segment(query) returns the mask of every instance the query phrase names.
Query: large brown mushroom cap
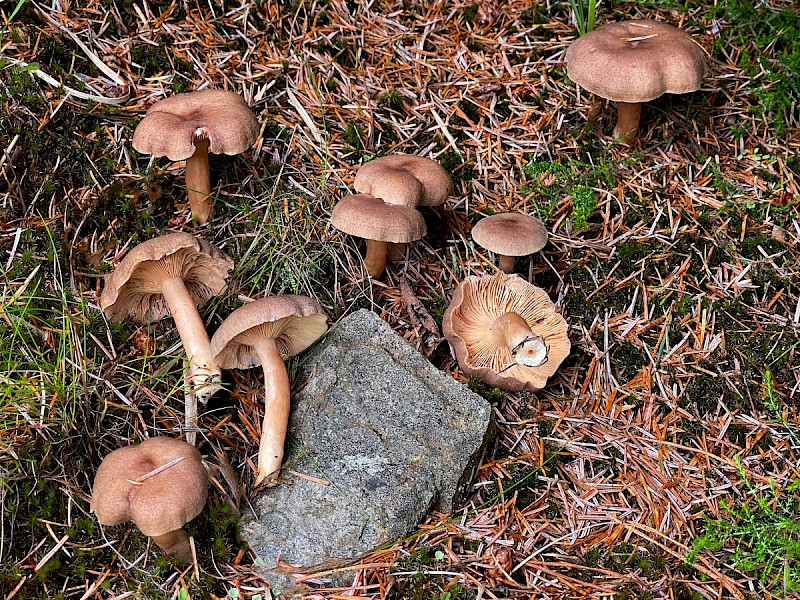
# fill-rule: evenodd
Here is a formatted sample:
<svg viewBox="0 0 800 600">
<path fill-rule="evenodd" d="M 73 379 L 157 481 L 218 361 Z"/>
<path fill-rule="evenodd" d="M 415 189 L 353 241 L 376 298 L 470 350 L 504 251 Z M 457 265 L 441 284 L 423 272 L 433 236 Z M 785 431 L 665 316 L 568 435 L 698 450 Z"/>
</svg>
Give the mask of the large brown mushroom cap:
<svg viewBox="0 0 800 600">
<path fill-rule="evenodd" d="M 414 208 L 402 205 L 390 204 L 379 198 L 365 194 L 345 195 L 332 210 L 331 221 L 332 225 L 345 233 L 366 239 L 397 243 L 406 243 L 418 240 L 425 235 L 427 231 L 424 219 L 419 211 Z"/>
<path fill-rule="evenodd" d="M 157 157 L 166 156 L 171 160 L 186 160 L 195 153 L 194 139 L 199 137 L 209 139 L 208 151 L 215 154 L 235 155 L 244 151 L 255 141 L 259 132 L 259 125 L 252 111 L 237 93 L 212 89 L 174 95 L 160 100 L 150 106 L 145 116 L 136 127 L 132 142 L 137 151 Z"/>
<path fill-rule="evenodd" d="M 293 295 L 281 295 L 262 298 L 244 305 L 231 313 L 217 330 L 211 341 L 211 352 L 222 368 L 226 369 L 243 368 L 252 368 L 262 363 L 254 348 L 260 340 L 267 338 L 275 339 L 278 350 L 284 359 L 305 350 L 327 331 L 327 317 L 318 303 L 308 297 Z"/>
<path fill-rule="evenodd" d="M 455 352 L 462 371 L 491 385 L 514 391 L 525 389 L 533 391 L 542 389 L 568 354 L 571 346 L 567 333 L 567 323 L 550 300 L 546 292 L 517 276 L 499 273 L 494 276 L 469 276 L 456 288 L 450 305 L 443 318 L 443 332 Z M 518 314 L 536 335 L 541 336 L 548 349 L 547 361 L 535 368 L 517 364 L 509 348 L 495 344 L 487 333 L 494 322 L 509 311 Z"/>
<path fill-rule="evenodd" d="M 412 207 L 421 206 L 438 206 L 444 203 L 453 190 L 452 178 L 436 161 L 420 156 L 399 154 L 381 157 L 365 163 L 358 169 L 354 183 L 354 187 L 359 193 L 372 195 L 388 203 Z"/>
<path fill-rule="evenodd" d="M 547 231 L 542 223 L 533 217 L 521 213 L 511 212 L 497 214 L 483 218 L 473 227 L 471 234 L 476 243 L 486 249 L 499 255 L 512 256 L 525 256 L 541 250 L 547 243 Z"/>
<path fill-rule="evenodd" d="M 165 437 L 153 437 L 136 446 L 123 447 L 112 452 L 104 458 L 95 476 L 91 501 L 91 508 L 101 524 L 113 526 L 126 521 L 133 521 L 146 536 L 158 536 L 179 529 L 202 511 L 207 499 L 208 475 L 197 449 L 183 441 Z M 180 460 L 157 474 L 144 478 L 148 474 L 176 459 Z"/>
<path fill-rule="evenodd" d="M 650 101 L 666 93 L 681 94 L 698 90 L 707 71 L 704 51 L 684 31 L 670 25 L 652 20 L 635 20 L 607 24 L 578 38 L 570 44 L 565 56 L 568 77 L 587 90 L 609 100 L 628 103 L 638 103 Z"/>
<path fill-rule="evenodd" d="M 224 287 L 227 274 L 233 267 L 233 263 L 222 251 L 205 241 L 185 233 L 172 233 L 145 241 L 129 251 L 113 272 L 105 278 L 105 286 L 100 298 L 101 307 L 111 319 L 120 320 L 128 317 L 141 324 L 170 316 L 169 308 L 161 293 L 161 282 L 168 277 L 181 277 L 197 306 L 201 307 Z"/>
</svg>

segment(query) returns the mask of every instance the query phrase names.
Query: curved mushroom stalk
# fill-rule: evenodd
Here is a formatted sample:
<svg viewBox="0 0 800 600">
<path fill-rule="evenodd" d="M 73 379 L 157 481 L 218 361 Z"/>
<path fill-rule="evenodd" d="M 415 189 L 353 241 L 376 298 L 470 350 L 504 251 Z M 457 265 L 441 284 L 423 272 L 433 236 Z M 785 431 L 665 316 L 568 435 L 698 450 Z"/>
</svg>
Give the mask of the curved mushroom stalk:
<svg viewBox="0 0 800 600">
<path fill-rule="evenodd" d="M 149 537 L 166 553 L 173 556 L 176 561 L 184 564 L 192 562 L 193 558 L 190 541 L 185 529 L 181 528 L 161 535 L 154 535 Z"/>
<path fill-rule="evenodd" d="M 209 338 L 196 306 L 182 278 L 176 277 L 162 282 L 162 294 L 168 304 L 190 364 L 188 374 L 189 396 L 195 396 L 200 402 L 204 403 L 221 388 L 221 370 L 212 356 Z"/>
<path fill-rule="evenodd" d="M 214 201 L 211 195 L 209 158 L 208 157 L 209 140 L 202 130 L 197 130 L 193 137 L 193 143 L 196 149 L 193 155 L 186 160 L 185 171 L 185 177 L 188 196 L 193 221 L 201 225 L 206 224 L 213 214 Z"/>
<path fill-rule="evenodd" d="M 273 338 L 262 339 L 254 348 L 264 369 L 265 393 L 265 411 L 258 453 L 258 467 L 256 485 L 265 480 L 273 480 L 277 478 L 281 466 L 288 423 L 290 406 L 290 382 L 284 361 Z"/>
<path fill-rule="evenodd" d="M 508 347 L 517 364 L 530 367 L 537 367 L 545 363 L 548 357 L 548 349 L 542 337 L 533 333 L 525 320 L 515 312 L 508 312 L 496 319 L 489 328 L 489 337 L 495 344 Z"/>
<path fill-rule="evenodd" d="M 367 239 L 367 251 L 364 260 L 365 267 L 370 277 L 377 279 L 382 273 L 384 269 L 388 253 L 388 246 L 387 242 Z"/>
<path fill-rule="evenodd" d="M 618 102 L 617 107 L 618 113 L 617 122 L 613 131 L 614 137 L 621 143 L 629 145 L 637 138 L 642 105 L 641 103 L 634 103 Z"/>
</svg>

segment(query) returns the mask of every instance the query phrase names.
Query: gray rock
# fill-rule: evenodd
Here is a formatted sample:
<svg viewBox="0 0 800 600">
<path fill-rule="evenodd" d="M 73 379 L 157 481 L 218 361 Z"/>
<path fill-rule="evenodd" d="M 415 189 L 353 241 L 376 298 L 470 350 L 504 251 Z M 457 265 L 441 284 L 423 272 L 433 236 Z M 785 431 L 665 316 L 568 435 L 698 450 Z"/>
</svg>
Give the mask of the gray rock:
<svg viewBox="0 0 800 600">
<path fill-rule="evenodd" d="M 485 400 L 434 367 L 375 314 L 362 309 L 342 321 L 321 344 L 304 357 L 295 380 L 284 473 L 292 482 L 265 490 L 253 500 L 257 515 L 244 518 L 240 532 L 263 562 L 262 572 L 274 587 L 285 590 L 294 580 L 276 570 L 277 560 L 307 566 L 336 565 L 411 533 L 433 507 L 450 513 L 472 475 L 490 433 L 491 408 Z M 353 572 L 327 578 L 336 585 L 352 580 Z M 323 482 L 292 475 L 291 470 Z"/>
</svg>

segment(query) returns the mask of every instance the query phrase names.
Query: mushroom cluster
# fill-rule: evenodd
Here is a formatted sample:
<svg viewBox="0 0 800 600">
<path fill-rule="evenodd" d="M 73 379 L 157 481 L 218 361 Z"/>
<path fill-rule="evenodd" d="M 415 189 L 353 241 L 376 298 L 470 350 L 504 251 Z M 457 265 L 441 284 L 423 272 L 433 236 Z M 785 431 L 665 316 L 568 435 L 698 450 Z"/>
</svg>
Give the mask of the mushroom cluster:
<svg viewBox="0 0 800 600">
<path fill-rule="evenodd" d="M 442 205 L 453 191 L 453 183 L 448 173 L 435 161 L 419 156 L 398 154 L 381 157 L 368 162 L 360 167 L 355 177 L 354 186 L 358 194 L 344 196 L 332 211 L 331 222 L 334 227 L 344 232 L 366 240 L 367 246 L 364 264 L 369 276 L 375 279 L 382 275 L 388 255 L 394 260 L 401 255 L 405 244 L 418 240 L 427 234 L 427 229 L 423 216 L 416 208 L 423 206 L 434 207 Z"/>
<path fill-rule="evenodd" d="M 107 278 L 99 302 L 109 319 L 149 323 L 172 316 L 189 364 L 186 376 L 186 442 L 160 436 L 110 453 L 100 465 L 94 481 L 90 507 L 104 526 L 132 521 L 162 549 L 184 563 L 193 559 L 193 550 L 183 525 L 201 512 L 206 500 L 209 477 L 196 447 L 197 401 L 205 402 L 221 388 L 222 369 L 248 369 L 259 365 L 263 368 L 265 410 L 259 444 L 256 484 L 279 478 L 290 412 L 291 385 L 284 360 L 308 348 L 328 330 L 327 318 L 320 304 L 308 297 L 292 295 L 262 297 L 233 310 L 210 338 L 199 309 L 224 288 L 233 263 L 219 247 L 182 231 L 151 239 L 131 249 Z M 545 226 L 529 215 L 514 212 L 485 217 L 471 230 L 474 242 L 499 256 L 499 273 L 485 276 L 468 276 L 455 288 L 442 327 L 463 373 L 507 390 L 541 390 L 571 351 L 567 323 L 546 292 L 512 273 L 516 258 L 540 251 L 548 241 Z M 618 103 L 618 121 L 613 133 L 628 144 L 636 137 L 642 104 L 665 93 L 685 93 L 698 89 L 707 70 L 703 50 L 679 29 L 653 21 L 640 20 L 606 25 L 572 42 L 565 56 L 569 78 L 590 91 Z M 333 227 L 366 240 L 365 270 L 373 280 L 381 276 L 387 260 L 402 256 L 404 245 L 422 238 L 428 232 L 420 207 L 440 207 L 454 190 L 451 177 L 436 161 L 420 156 L 397 154 L 374 159 L 359 167 L 353 185 L 356 193 L 345 195 L 330 214 Z M 185 163 L 186 188 L 194 222 L 204 225 L 214 216 L 208 154 L 240 154 L 256 141 L 260 126 L 241 96 L 222 90 L 205 90 L 166 98 L 151 105 L 132 137 L 133 148 L 142 153 Z"/>
</svg>

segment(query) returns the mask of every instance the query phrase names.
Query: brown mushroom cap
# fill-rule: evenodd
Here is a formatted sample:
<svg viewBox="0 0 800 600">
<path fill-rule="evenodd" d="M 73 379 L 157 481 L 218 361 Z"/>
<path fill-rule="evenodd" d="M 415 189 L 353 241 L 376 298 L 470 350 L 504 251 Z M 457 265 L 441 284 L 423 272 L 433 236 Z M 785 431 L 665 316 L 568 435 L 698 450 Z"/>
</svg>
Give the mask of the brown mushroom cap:
<svg viewBox="0 0 800 600">
<path fill-rule="evenodd" d="M 491 385 L 514 391 L 525 389 L 533 391 L 542 389 L 568 354 L 571 346 L 567 333 L 567 323 L 550 300 L 546 292 L 517 276 L 500 273 L 494 276 L 469 276 L 455 289 L 452 301 L 443 318 L 443 332 L 455 352 L 462 371 Z M 486 333 L 497 318 L 512 311 L 522 317 L 535 335 L 541 336 L 548 348 L 547 361 L 535 368 L 516 363 L 508 347 L 494 344 Z"/>
<path fill-rule="evenodd" d="M 681 94 L 698 90 L 707 71 L 704 51 L 684 31 L 670 25 L 652 20 L 635 20 L 607 24 L 578 38 L 570 44 L 565 56 L 568 77 L 587 90 L 609 100 L 628 103 L 638 103 L 650 101 L 666 93 Z"/>
<path fill-rule="evenodd" d="M 129 251 L 113 272 L 105 278 L 105 286 L 100 298 L 101 307 L 111 319 L 119 320 L 129 317 L 138 323 L 145 323 L 170 316 L 169 308 L 161 293 L 161 282 L 166 278 L 178 276 L 183 279 L 187 289 L 199 308 L 224 287 L 227 274 L 233 267 L 233 263 L 222 251 L 205 241 L 185 233 L 172 233 L 145 241 Z"/>
<path fill-rule="evenodd" d="M 208 151 L 215 154 L 235 155 L 244 151 L 255 141 L 259 132 L 259 126 L 255 116 L 242 98 L 234 92 L 210 89 L 171 96 L 158 101 L 151 105 L 135 130 L 132 142 L 137 151 L 157 157 L 166 156 L 171 160 L 186 160 L 195 153 L 194 138 L 199 137 L 209 139 Z"/>
<path fill-rule="evenodd" d="M 546 244 L 548 238 L 547 231 L 542 223 L 533 217 L 517 212 L 495 214 L 482 218 L 473 228 L 471 234 L 476 243 L 486 249 L 499 255 L 512 256 L 525 256 L 541 250 Z"/>
<path fill-rule="evenodd" d="M 372 195 L 390 204 L 397 204 L 411 207 L 422 206 L 434 207 L 444 203 L 453 190 L 452 178 L 436 161 L 420 156 L 399 154 L 386 156 L 372 160 L 359 167 L 353 186 L 359 193 Z"/>
<path fill-rule="evenodd" d="M 345 233 L 366 239 L 397 243 L 407 243 L 418 240 L 427 233 L 426 225 L 421 213 L 414 208 L 402 205 L 390 204 L 379 198 L 365 194 L 345 195 L 333 209 L 331 217 L 332 225 Z"/>
<path fill-rule="evenodd" d="M 95 476 L 91 501 L 91 508 L 101 524 L 113 526 L 126 521 L 133 521 L 146 536 L 158 536 L 179 529 L 202 511 L 207 498 L 208 474 L 202 463 L 201 455 L 196 448 L 182 441 L 166 437 L 153 437 L 136 446 L 123 447 L 112 452 L 104 458 Z M 154 475 L 135 483 L 131 483 L 178 458 L 183 459 Z"/>
<path fill-rule="evenodd" d="M 318 303 L 308 297 L 293 295 L 281 295 L 262 298 L 246 304 L 232 312 L 217 330 L 211 341 L 211 352 L 223 369 L 251 368 L 261 364 L 260 360 L 253 346 L 265 338 L 274 338 L 280 355 L 285 359 L 306 349 L 327 331 L 327 317 Z"/>
</svg>

